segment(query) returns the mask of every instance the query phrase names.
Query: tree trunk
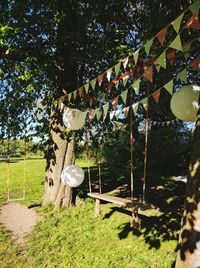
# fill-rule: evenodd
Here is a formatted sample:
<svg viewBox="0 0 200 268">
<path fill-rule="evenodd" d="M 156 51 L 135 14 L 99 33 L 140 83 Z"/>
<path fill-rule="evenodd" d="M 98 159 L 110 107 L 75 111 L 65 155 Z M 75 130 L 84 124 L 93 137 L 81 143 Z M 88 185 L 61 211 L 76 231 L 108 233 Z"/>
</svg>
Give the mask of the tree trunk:
<svg viewBox="0 0 200 268">
<path fill-rule="evenodd" d="M 46 163 L 45 186 L 45 191 L 43 199 L 43 205 L 53 204 L 56 207 L 62 207 L 60 206 L 70 207 L 74 204 L 72 188 L 64 186 L 61 181 L 61 173 L 64 166 L 73 164 L 75 159 L 74 152 L 74 142 L 73 138 L 69 143 L 64 136 L 65 128 L 62 122 L 62 116 L 61 112 L 57 110 L 53 110 L 51 118 L 50 140 L 47 155 Z"/>
<path fill-rule="evenodd" d="M 176 268 L 196 268 L 200 267 L 200 109 L 199 109 L 197 117 L 195 133 L 194 134 L 194 139 L 193 148 L 192 152 L 190 166 L 189 164 L 188 180 L 186 188 L 186 194 L 185 207 L 182 222 L 182 227 L 180 235 L 179 248 L 176 263 Z"/>
</svg>

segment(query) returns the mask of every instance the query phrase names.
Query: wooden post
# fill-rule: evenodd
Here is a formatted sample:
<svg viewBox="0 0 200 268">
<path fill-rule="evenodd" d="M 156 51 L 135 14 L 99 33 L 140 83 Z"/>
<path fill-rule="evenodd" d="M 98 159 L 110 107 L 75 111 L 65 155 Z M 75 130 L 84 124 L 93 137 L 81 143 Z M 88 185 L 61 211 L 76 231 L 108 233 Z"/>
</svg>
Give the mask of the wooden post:
<svg viewBox="0 0 200 268">
<path fill-rule="evenodd" d="M 98 199 L 96 199 L 95 204 L 95 218 L 99 217 L 101 213 L 100 200 Z"/>
</svg>

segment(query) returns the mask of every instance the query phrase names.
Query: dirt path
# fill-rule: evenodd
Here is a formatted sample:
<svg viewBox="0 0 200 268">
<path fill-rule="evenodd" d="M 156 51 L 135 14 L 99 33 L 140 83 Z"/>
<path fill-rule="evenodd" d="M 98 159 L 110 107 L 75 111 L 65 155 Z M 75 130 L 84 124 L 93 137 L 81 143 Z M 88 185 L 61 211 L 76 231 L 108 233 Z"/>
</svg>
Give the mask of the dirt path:
<svg viewBox="0 0 200 268">
<path fill-rule="evenodd" d="M 32 229 L 36 223 L 40 221 L 41 217 L 37 215 L 35 211 L 25 206 L 15 202 L 11 202 L 7 204 L 0 207 L 0 224 L 6 228 L 11 233 L 11 237 L 17 244 L 24 245 L 25 243 L 25 238 L 27 234 L 31 233 Z"/>
</svg>

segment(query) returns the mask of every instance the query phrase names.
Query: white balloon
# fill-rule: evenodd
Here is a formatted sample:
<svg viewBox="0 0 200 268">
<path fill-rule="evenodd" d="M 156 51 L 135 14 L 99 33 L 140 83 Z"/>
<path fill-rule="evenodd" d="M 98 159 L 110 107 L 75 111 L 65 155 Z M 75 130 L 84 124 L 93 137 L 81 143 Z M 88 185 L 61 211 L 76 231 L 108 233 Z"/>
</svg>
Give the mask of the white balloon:
<svg viewBox="0 0 200 268">
<path fill-rule="evenodd" d="M 83 182 L 84 178 L 84 172 L 82 168 L 77 165 L 72 165 L 64 168 L 61 174 L 61 180 L 63 184 L 72 187 L 76 187 L 80 185 Z"/>
<path fill-rule="evenodd" d="M 200 86 L 189 85 L 185 86 L 173 94 L 170 105 L 172 111 L 175 116 L 180 119 L 184 121 L 196 121 L 196 116 L 198 109 L 198 100 L 200 92 Z"/>
<path fill-rule="evenodd" d="M 63 117 L 63 122 L 66 127 L 72 130 L 78 130 L 82 128 L 84 126 L 85 122 L 85 113 L 77 109 L 73 109 L 67 108 L 64 110 Z"/>
</svg>

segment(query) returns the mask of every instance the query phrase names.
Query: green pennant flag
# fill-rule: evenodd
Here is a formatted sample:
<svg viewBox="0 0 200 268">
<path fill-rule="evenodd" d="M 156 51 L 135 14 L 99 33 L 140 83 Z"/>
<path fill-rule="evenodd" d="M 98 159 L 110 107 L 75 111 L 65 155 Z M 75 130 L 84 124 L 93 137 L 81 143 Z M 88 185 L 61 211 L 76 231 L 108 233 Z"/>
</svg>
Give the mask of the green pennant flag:
<svg viewBox="0 0 200 268">
<path fill-rule="evenodd" d="M 114 66 L 116 75 L 117 77 L 120 71 L 121 66 L 121 62 L 120 62 Z"/>
<path fill-rule="evenodd" d="M 96 84 L 96 78 L 94 78 L 94 79 L 90 81 L 91 86 L 94 91 Z"/>
<path fill-rule="evenodd" d="M 166 51 L 164 51 L 157 59 L 155 62 L 155 64 L 157 64 L 164 68 L 165 70 L 166 68 L 166 53 L 165 55 Z"/>
<path fill-rule="evenodd" d="M 133 86 L 133 88 L 137 94 L 139 92 L 140 84 L 140 79 L 136 79 L 138 80 L 134 81 Z"/>
<path fill-rule="evenodd" d="M 159 73 L 161 66 L 160 65 L 156 65 L 156 69 L 158 73 Z"/>
<path fill-rule="evenodd" d="M 145 45 L 144 46 L 145 51 L 148 57 L 150 52 L 150 51 L 153 41 L 153 37 L 151 40 L 147 41 Z"/>
<path fill-rule="evenodd" d="M 171 80 L 166 84 L 165 83 L 164 87 L 172 96 L 173 92 L 173 86 L 174 82 L 173 84 L 173 79 Z"/>
<path fill-rule="evenodd" d="M 85 84 L 84 86 L 86 94 L 88 94 L 89 88 L 89 83 Z"/>
<path fill-rule="evenodd" d="M 185 68 L 185 69 L 181 71 L 178 75 L 178 78 L 182 81 L 186 83 L 187 83 L 187 68 Z"/>
<path fill-rule="evenodd" d="M 181 52 L 182 50 L 182 46 L 181 42 L 180 35 L 177 35 L 177 36 L 172 42 L 169 47 L 180 50 Z"/>
<path fill-rule="evenodd" d="M 107 103 L 103 105 L 103 120 L 105 120 L 106 119 L 109 107 L 109 103 Z"/>
<path fill-rule="evenodd" d="M 134 115 L 136 115 L 139 105 L 139 102 L 136 102 L 138 103 L 134 103 L 132 106 L 132 110 L 133 108 Z"/>
<path fill-rule="evenodd" d="M 133 58 L 134 58 L 135 65 L 137 65 L 139 54 L 140 49 L 136 50 L 133 54 Z"/>
<path fill-rule="evenodd" d="M 128 89 L 127 89 L 121 93 L 121 97 L 125 105 L 127 100 Z"/>
<path fill-rule="evenodd" d="M 140 102 L 143 106 L 145 110 L 147 110 L 148 104 L 148 99 L 146 96 L 145 98 L 140 101 Z"/>
<path fill-rule="evenodd" d="M 126 85 L 129 77 L 128 76 L 123 78 L 123 84 L 125 88 Z"/>
<path fill-rule="evenodd" d="M 107 70 L 107 78 L 108 82 L 110 82 L 112 71 L 112 66 L 111 68 Z"/>
<path fill-rule="evenodd" d="M 102 113 L 102 111 L 100 111 L 100 108 L 96 108 L 95 111 L 95 113 L 94 113 L 98 121 L 100 120 Z"/>
<path fill-rule="evenodd" d="M 184 14 L 184 13 L 180 15 L 176 20 L 172 22 L 172 25 L 177 33 L 179 32 L 180 27 Z"/>
<path fill-rule="evenodd" d="M 72 97 L 72 93 L 69 93 L 68 96 L 68 101 L 70 102 Z"/>
<path fill-rule="evenodd" d="M 193 14 L 196 14 L 197 12 L 200 8 L 200 0 L 197 0 L 196 2 L 192 4 L 189 8 Z"/>
</svg>

